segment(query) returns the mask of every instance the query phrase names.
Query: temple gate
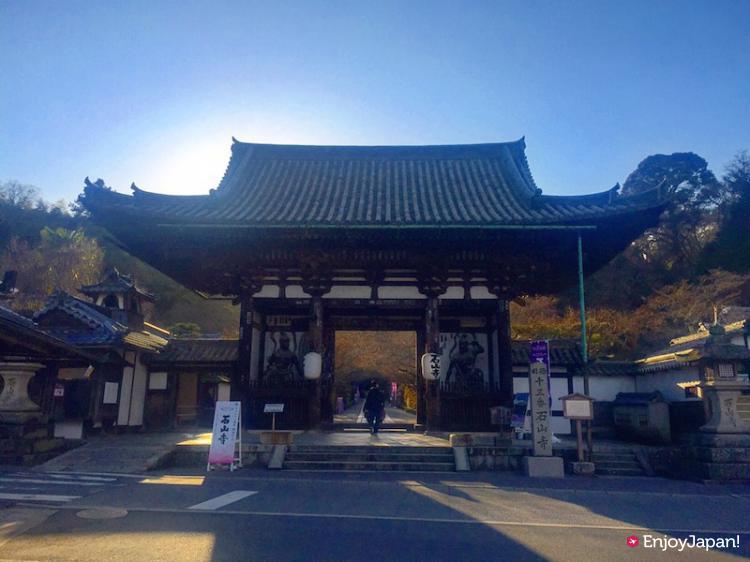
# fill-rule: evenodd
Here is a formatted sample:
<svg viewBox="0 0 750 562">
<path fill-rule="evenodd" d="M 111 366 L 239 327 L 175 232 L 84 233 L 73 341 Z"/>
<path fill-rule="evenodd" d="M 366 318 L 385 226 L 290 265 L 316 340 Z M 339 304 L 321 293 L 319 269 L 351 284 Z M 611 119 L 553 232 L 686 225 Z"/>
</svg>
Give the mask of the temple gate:
<svg viewBox="0 0 750 562">
<path fill-rule="evenodd" d="M 219 188 L 204 196 L 169 196 L 146 192 L 133 185 L 133 197 L 112 192 L 100 182 L 87 184 L 82 204 L 136 256 L 208 298 L 230 298 L 240 306 L 240 355 L 232 386 L 234 396 L 244 401 L 253 425 L 263 425 L 262 403 L 282 400 L 287 406 L 281 423 L 289 427 L 312 427 L 331 419 L 335 330 L 405 329 L 417 332 L 418 352 L 441 353 L 447 367 L 441 381 L 427 382 L 418 375 L 418 423 L 429 429 L 489 429 L 489 407 L 512 404 L 509 302 L 530 294 L 552 293 L 576 283 L 583 268 L 590 273 L 606 263 L 647 228 L 655 224 L 665 203 L 659 190 L 626 198 L 615 188 L 597 194 L 581 196 L 546 196 L 534 183 L 525 156 L 524 139 L 515 142 L 474 145 L 382 147 L 285 146 L 234 142 L 230 162 Z M 322 376 L 316 381 L 302 377 L 302 358 L 309 351 L 323 355 Z"/>
</svg>

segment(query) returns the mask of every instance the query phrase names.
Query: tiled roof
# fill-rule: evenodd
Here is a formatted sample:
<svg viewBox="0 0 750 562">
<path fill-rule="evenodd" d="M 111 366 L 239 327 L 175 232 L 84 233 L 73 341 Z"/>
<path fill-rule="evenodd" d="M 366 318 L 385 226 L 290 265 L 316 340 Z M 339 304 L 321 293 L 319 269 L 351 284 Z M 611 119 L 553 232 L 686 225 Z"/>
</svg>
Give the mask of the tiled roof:
<svg viewBox="0 0 750 562">
<path fill-rule="evenodd" d="M 61 311 L 82 323 L 82 326 L 57 325 L 53 324 L 44 326 L 45 331 L 74 345 L 89 346 L 117 344 L 128 331 L 127 327 L 116 322 L 95 306 L 63 292 L 59 291 L 51 296 L 40 311 L 36 313 L 34 317 L 36 321 L 44 324 L 44 318 L 54 311 Z"/>
<path fill-rule="evenodd" d="M 583 364 L 582 357 L 579 346 L 576 342 L 565 340 L 550 340 L 550 361 L 554 365 L 579 366 Z M 514 365 L 528 365 L 530 358 L 530 341 L 513 341 L 511 345 L 512 357 Z"/>
<path fill-rule="evenodd" d="M 586 370 L 590 376 L 623 376 L 636 374 L 637 368 L 633 361 L 593 360 L 586 365 Z"/>
<path fill-rule="evenodd" d="M 158 351 L 166 345 L 166 339 L 146 331 L 132 331 L 126 326 L 117 322 L 107 315 L 106 309 L 87 302 L 60 291 L 50 297 L 43 308 L 35 314 L 34 318 L 43 325 L 44 331 L 70 344 L 83 347 L 96 346 L 106 346 L 126 344 L 148 351 Z M 61 311 L 65 314 L 79 321 L 83 325 L 72 325 L 65 323 L 45 322 L 43 319 L 55 311 Z"/>
<path fill-rule="evenodd" d="M 168 344 L 158 355 L 152 358 L 151 363 L 155 365 L 188 363 L 193 364 L 200 363 L 229 364 L 237 361 L 239 345 L 237 339 L 172 339 Z"/>
<path fill-rule="evenodd" d="M 234 142 L 227 171 L 218 189 L 205 196 L 170 196 L 145 192 L 133 186 L 134 197 L 122 195 L 87 181 L 83 203 L 93 212 L 136 214 L 141 219 L 170 224 L 215 224 L 245 226 L 360 226 L 364 227 L 411 226 L 492 226 L 564 223 L 589 220 L 655 207 L 660 204 L 654 194 L 625 197 L 618 196 L 615 189 L 587 196 L 545 196 L 535 185 L 525 156 L 525 141 L 487 144 L 432 146 L 295 146 Z"/>
<path fill-rule="evenodd" d="M 76 349 L 68 343 L 49 334 L 44 331 L 32 320 L 18 314 L 13 311 L 0 305 L 0 331 L 7 335 L 14 335 L 30 345 L 44 348 L 48 348 L 53 352 L 62 353 L 67 356 L 77 356 L 88 357 L 88 355 Z"/>
</svg>

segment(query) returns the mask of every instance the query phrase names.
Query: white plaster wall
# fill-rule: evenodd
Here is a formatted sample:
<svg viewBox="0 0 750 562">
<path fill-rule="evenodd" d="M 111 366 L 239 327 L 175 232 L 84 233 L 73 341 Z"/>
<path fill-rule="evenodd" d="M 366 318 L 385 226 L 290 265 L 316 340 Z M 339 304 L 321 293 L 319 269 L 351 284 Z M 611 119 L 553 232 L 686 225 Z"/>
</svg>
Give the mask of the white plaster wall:
<svg viewBox="0 0 750 562">
<path fill-rule="evenodd" d="M 590 390 L 591 396 L 598 401 L 613 401 L 619 392 L 635 392 L 635 384 L 634 377 L 630 376 L 592 376 L 589 380 Z M 583 392 L 583 383 L 581 378 L 581 392 Z"/>
<path fill-rule="evenodd" d="M 677 383 L 684 382 L 689 382 L 699 380 L 699 372 L 698 367 L 692 366 L 683 368 L 670 370 L 651 374 L 637 376 L 636 383 L 637 392 L 647 392 L 660 391 L 666 400 L 671 401 L 690 401 L 701 400 L 696 397 L 686 397 L 684 389 L 677 386 Z"/>
<path fill-rule="evenodd" d="M 339 285 L 334 285 L 328 293 L 323 296 L 324 299 L 369 299 L 371 295 L 371 287 L 364 285 L 353 286 Z"/>
<path fill-rule="evenodd" d="M 253 298 L 278 298 L 280 295 L 280 287 L 276 285 L 264 285 L 261 291 L 255 294 Z"/>
<path fill-rule="evenodd" d="M 453 286 L 452 287 L 448 287 L 445 293 L 439 297 L 441 301 L 442 300 L 447 300 L 464 299 L 465 291 L 463 287 Z"/>
<path fill-rule="evenodd" d="M 382 286 L 378 288 L 378 297 L 381 299 L 426 299 L 425 295 L 421 294 L 417 288 L 418 287 L 406 286 Z"/>
<path fill-rule="evenodd" d="M 304 291 L 301 285 L 288 285 L 286 288 L 286 294 L 287 298 L 294 299 L 298 299 L 309 298 L 312 296 Z"/>
<path fill-rule="evenodd" d="M 472 299 L 482 300 L 483 299 L 488 299 L 497 300 L 497 297 L 488 291 L 488 289 L 484 286 L 474 286 L 470 288 L 470 295 Z"/>
</svg>

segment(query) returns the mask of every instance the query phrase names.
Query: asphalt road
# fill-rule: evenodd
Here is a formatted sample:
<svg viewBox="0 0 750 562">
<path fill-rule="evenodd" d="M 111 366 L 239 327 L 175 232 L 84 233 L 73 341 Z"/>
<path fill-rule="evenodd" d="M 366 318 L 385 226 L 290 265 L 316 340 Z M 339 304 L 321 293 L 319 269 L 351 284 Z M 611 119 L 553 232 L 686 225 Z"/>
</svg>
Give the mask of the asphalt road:
<svg viewBox="0 0 750 562">
<path fill-rule="evenodd" d="M 45 474 L 17 471 L 1 472 L 0 476 L 0 560 L 338 560 L 576 560 L 729 560 L 750 556 L 750 486 L 707 486 L 649 478 L 567 478 L 561 481 L 535 480 L 504 473 L 457 474 L 277 472 L 250 470 L 211 473 L 166 471 L 142 476 Z M 660 549 L 654 540 L 666 537 L 688 539 L 691 534 L 708 539 L 739 537 L 740 547 L 723 551 Z M 626 538 L 637 535 L 639 546 L 627 547 Z"/>
</svg>

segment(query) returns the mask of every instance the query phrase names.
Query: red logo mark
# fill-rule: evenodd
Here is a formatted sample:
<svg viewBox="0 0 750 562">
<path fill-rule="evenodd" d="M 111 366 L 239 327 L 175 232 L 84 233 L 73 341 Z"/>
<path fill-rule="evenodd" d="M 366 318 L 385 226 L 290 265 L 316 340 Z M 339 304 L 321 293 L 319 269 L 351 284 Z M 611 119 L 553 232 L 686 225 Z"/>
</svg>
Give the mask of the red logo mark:
<svg viewBox="0 0 750 562">
<path fill-rule="evenodd" d="M 630 535 L 632 536 L 628 536 L 626 542 L 628 547 L 633 548 L 637 547 L 639 544 L 639 538 L 635 535 Z"/>
</svg>

